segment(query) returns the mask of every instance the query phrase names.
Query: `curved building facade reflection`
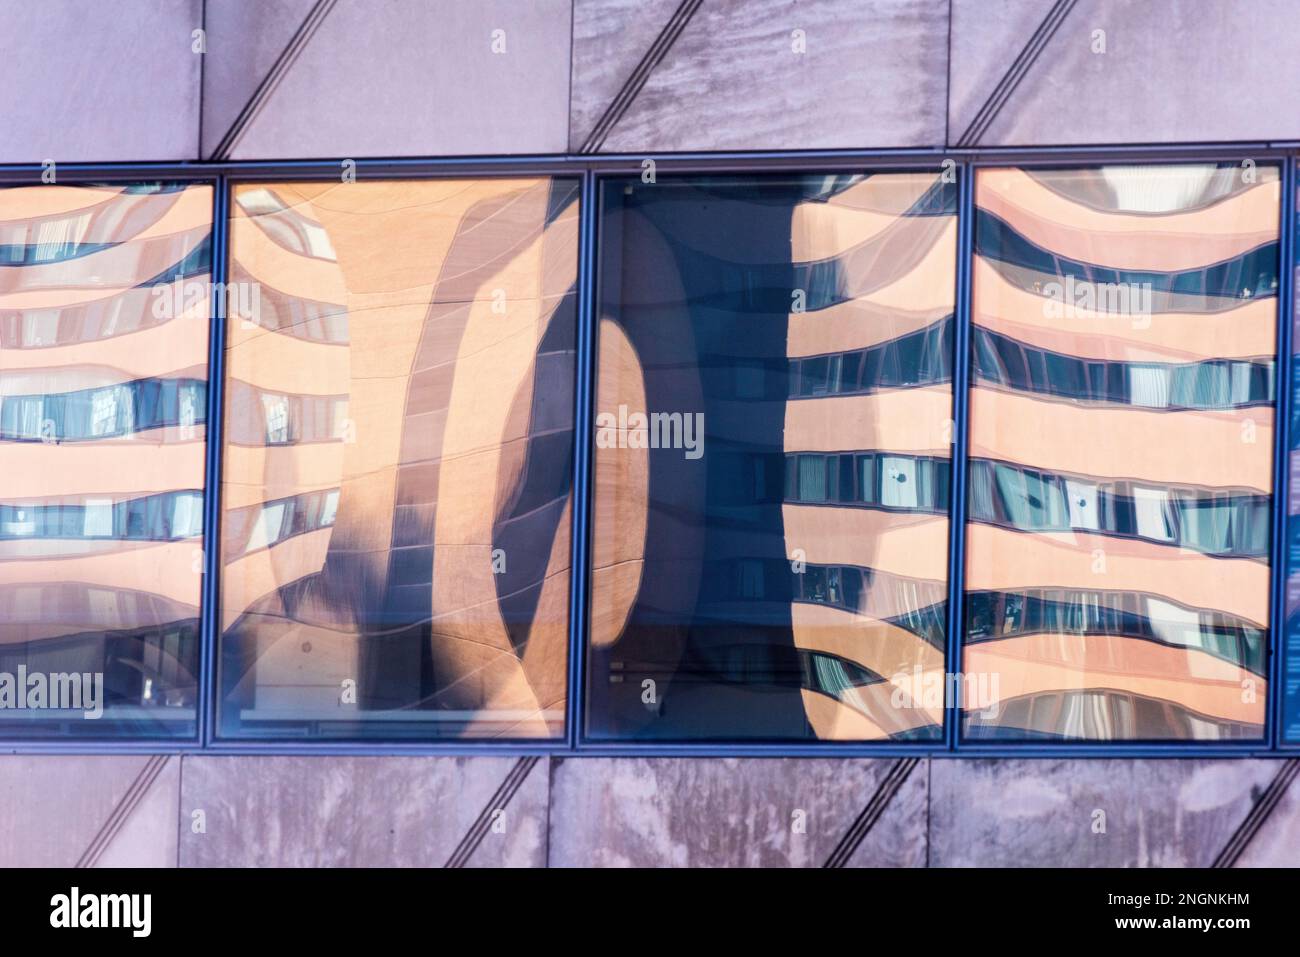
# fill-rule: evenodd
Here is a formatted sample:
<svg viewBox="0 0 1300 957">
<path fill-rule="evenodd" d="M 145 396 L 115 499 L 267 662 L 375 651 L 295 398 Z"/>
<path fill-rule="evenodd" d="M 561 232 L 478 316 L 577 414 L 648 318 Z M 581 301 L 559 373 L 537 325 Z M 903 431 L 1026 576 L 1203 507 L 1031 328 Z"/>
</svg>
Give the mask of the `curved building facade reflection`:
<svg viewBox="0 0 1300 957">
<path fill-rule="evenodd" d="M 202 554 L 212 188 L 207 185 L 153 183 L 122 186 L 37 186 L 0 189 L 0 459 L 0 660 L 4 680 L 26 685 L 28 710 L 0 691 L 0 728 L 6 737 L 185 736 L 195 735 Z M 34 682 L 47 682 L 45 703 L 31 707 Z M 103 715 L 87 721 L 92 703 Z M 78 684 L 80 706 L 69 693 Z"/>
<path fill-rule="evenodd" d="M 923 693 L 943 672 L 949 493 L 952 335 L 956 247 L 955 190 L 930 172 L 842 176 L 661 177 L 653 184 L 613 179 L 602 184 L 600 289 L 596 434 L 588 732 L 595 737 L 674 739 L 936 739 L 942 732 L 943 704 Z M 662 442 L 664 416 L 699 422 L 701 447 Z"/>
<path fill-rule="evenodd" d="M 1181 165 L 1054 170 L 988 169 L 978 172 L 973 277 L 967 609 L 964 660 L 967 681 L 984 678 L 993 698 L 963 711 L 964 733 L 975 738 L 1156 740 L 1261 738 L 1265 719 L 1278 268 L 1279 177 L 1276 167 Z"/>
<path fill-rule="evenodd" d="M 242 737 L 309 736 L 349 738 L 552 737 L 563 732 L 568 621 L 578 183 L 570 179 L 503 179 L 242 184 L 234 188 L 231 210 L 232 278 L 255 289 L 256 316 L 230 316 L 228 335 L 222 547 L 221 734 Z"/>
</svg>

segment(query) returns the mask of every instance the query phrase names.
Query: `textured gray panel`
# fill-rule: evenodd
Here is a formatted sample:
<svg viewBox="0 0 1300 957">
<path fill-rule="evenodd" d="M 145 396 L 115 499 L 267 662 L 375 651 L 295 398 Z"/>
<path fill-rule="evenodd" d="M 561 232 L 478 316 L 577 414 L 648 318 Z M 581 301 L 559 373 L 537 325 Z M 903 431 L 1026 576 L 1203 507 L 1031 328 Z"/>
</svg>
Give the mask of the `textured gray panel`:
<svg viewBox="0 0 1300 957">
<path fill-rule="evenodd" d="M 182 757 L 172 756 L 113 836 L 95 862 L 95 867 L 176 867 L 178 862 L 178 816 Z"/>
<path fill-rule="evenodd" d="M 207 0 L 205 18 L 208 45 L 203 76 L 203 157 L 210 157 L 214 148 L 230 128 L 286 48 L 314 5 L 315 0 Z"/>
<path fill-rule="evenodd" d="M 198 145 L 200 55 L 192 52 L 192 32 L 201 25 L 201 0 L 133 0 L 129 3 L 106 3 L 101 0 L 45 0 L 39 3 L 6 0 L 0 13 L 3 20 L 3 54 L 0 58 L 0 87 L 4 92 L 4 105 L 0 110 L 0 162 L 77 162 L 197 159 Z"/>
<path fill-rule="evenodd" d="M 578 150 L 654 42 L 677 8 L 681 0 L 575 0 L 573 10 L 572 110 L 569 141 L 571 151 Z"/>
<path fill-rule="evenodd" d="M 930 866 L 1209 866 L 1229 840 L 1275 772 L 1278 763 L 1265 760 L 979 760 L 963 758 L 931 761 Z M 1104 812 L 1104 834 L 1093 831 L 1099 812 Z"/>
<path fill-rule="evenodd" d="M 922 759 L 915 769 L 907 778 L 872 828 L 868 832 L 845 864 L 849 867 L 927 867 L 928 850 L 929 778 L 932 760 Z"/>
<path fill-rule="evenodd" d="M 602 147 L 606 152 L 786 148 L 887 147 L 938 145 L 943 142 L 946 90 L 947 3 L 906 0 L 822 0 L 814 5 L 788 0 L 712 0 L 701 7 Z M 608 103 L 607 82 L 599 73 L 591 88 L 576 74 L 573 93 L 575 117 L 588 117 Z M 607 55 L 586 50 L 578 55 L 582 64 L 605 55 L 612 60 L 633 60 L 604 32 Z M 795 30 L 803 30 L 807 52 L 793 52 Z M 601 6 L 605 0 L 579 0 L 578 6 Z M 596 16 L 585 9 L 578 14 L 579 21 Z"/>
<path fill-rule="evenodd" d="M 469 867 L 546 867 L 550 789 L 550 761 L 544 756 L 529 773 L 500 814 L 494 818 L 464 866 Z"/>
<path fill-rule="evenodd" d="M 182 780 L 180 846 L 181 866 L 443 866 L 460 845 L 518 759 L 502 757 L 364 757 L 192 756 L 185 759 Z M 520 804 L 508 803 L 500 832 L 489 829 L 470 861 L 541 866 L 545 861 L 545 799 L 546 761 L 534 767 L 517 794 Z M 206 832 L 194 833 L 195 811 L 204 811 Z"/>
<path fill-rule="evenodd" d="M 1241 867 L 1300 867 L 1300 778 L 1296 778 L 1292 783 L 1246 847 L 1234 866 Z M 1273 762 L 1273 768 L 1281 769 L 1281 762 Z"/>
<path fill-rule="evenodd" d="M 551 866 L 821 866 L 850 828 L 894 762 L 890 760 L 740 759 L 580 759 L 556 761 L 553 769 L 550 838 Z M 896 814 L 887 813 L 876 826 L 885 828 L 851 863 L 890 863 L 923 859 L 924 804 L 906 784 Z M 912 773 L 923 791 L 925 763 Z M 795 828 L 802 819 L 803 833 Z"/>
<path fill-rule="evenodd" d="M 527 4 L 500 0 L 338 0 L 233 149 L 231 158 L 342 157 L 564 152 L 567 144 L 571 32 L 570 0 L 533 0 Z M 503 31 L 504 52 L 493 53 L 494 31 Z"/>
<path fill-rule="evenodd" d="M 8 755 L 0 759 L 0 867 L 74 866 L 102 833 L 150 758 L 146 756 L 88 756 Z M 102 866 L 176 866 L 176 787 L 179 759 L 173 757 L 123 824 L 97 863 Z"/>
<path fill-rule="evenodd" d="M 955 143 L 976 116 L 1053 6 L 1055 0 L 955 0 L 952 10 L 948 112 L 948 143 Z M 1032 83 L 1032 72 L 1023 82 Z"/>
<path fill-rule="evenodd" d="M 1300 84 L 1300 59 L 1293 55 L 1300 39 L 1300 23 L 1293 0 L 1145 0 L 1080 0 L 987 132 L 980 145 L 1032 145 L 1225 141 L 1292 139 L 1300 137 L 1300 110 L 1293 92 Z M 982 56 L 963 47 L 988 45 L 984 31 L 960 29 L 973 18 L 987 17 L 988 0 L 956 0 L 953 64 L 966 64 L 983 56 L 1001 57 L 1004 51 L 997 42 Z M 1105 54 L 1091 51 L 1095 30 L 1105 31 Z M 970 117 L 953 112 L 952 129 L 963 130 Z"/>
</svg>

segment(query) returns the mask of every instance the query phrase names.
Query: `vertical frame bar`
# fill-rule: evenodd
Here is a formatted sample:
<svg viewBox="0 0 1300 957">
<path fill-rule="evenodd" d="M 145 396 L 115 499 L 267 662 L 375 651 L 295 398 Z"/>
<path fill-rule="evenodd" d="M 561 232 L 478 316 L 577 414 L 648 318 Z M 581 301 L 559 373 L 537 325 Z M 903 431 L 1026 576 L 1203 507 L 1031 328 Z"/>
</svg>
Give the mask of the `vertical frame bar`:
<svg viewBox="0 0 1300 957">
<path fill-rule="evenodd" d="M 958 179 L 956 290 L 954 305 L 954 347 L 952 390 L 953 406 L 952 421 L 950 530 L 948 572 L 946 673 L 944 681 L 945 745 L 950 750 L 957 749 L 960 740 L 962 652 L 965 620 L 964 603 L 967 488 L 970 340 L 973 257 L 975 168 L 968 162 L 961 164 Z"/>
<path fill-rule="evenodd" d="M 199 690 L 199 742 L 204 748 L 213 742 L 219 685 L 216 672 L 217 648 L 221 620 L 219 599 L 221 558 L 220 531 L 224 390 L 225 384 L 226 300 L 225 291 L 228 274 L 228 219 L 229 181 L 224 174 L 214 181 L 214 209 L 211 239 L 211 283 L 207 403 L 205 429 L 206 447 L 203 526 L 203 572 Z"/>
<path fill-rule="evenodd" d="M 1281 164 L 1281 179 L 1277 327 L 1277 353 L 1275 365 L 1275 447 L 1273 503 L 1272 554 L 1268 672 L 1269 699 L 1266 703 L 1266 739 L 1270 748 L 1276 749 L 1284 743 L 1286 650 L 1289 640 L 1286 617 L 1288 584 L 1291 570 L 1288 530 L 1292 398 L 1294 390 L 1292 352 L 1295 305 L 1296 159 L 1289 155 Z"/>
<path fill-rule="evenodd" d="M 574 429 L 573 504 L 569 649 L 565 739 L 569 749 L 575 748 L 584 734 L 586 654 L 589 627 L 590 535 L 593 483 L 594 403 L 595 353 L 597 306 L 596 233 L 599 216 L 596 173 L 589 169 L 583 171 L 580 210 L 577 330 Z"/>
</svg>

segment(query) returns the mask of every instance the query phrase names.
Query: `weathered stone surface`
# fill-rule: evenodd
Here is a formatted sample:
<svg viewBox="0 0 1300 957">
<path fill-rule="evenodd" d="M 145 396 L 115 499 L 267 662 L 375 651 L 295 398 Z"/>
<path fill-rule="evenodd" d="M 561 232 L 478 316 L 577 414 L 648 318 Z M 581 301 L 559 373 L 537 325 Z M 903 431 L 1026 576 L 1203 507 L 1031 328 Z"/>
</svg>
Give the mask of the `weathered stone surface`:
<svg viewBox="0 0 1300 957">
<path fill-rule="evenodd" d="M 507 757 L 356 757 L 206 756 L 187 757 L 182 780 L 180 861 L 183 866 L 443 866 L 451 858 L 518 759 Z M 488 831 L 469 862 L 540 866 L 545 862 L 545 801 L 546 763 L 544 759 L 531 770 L 513 801 L 505 807 L 504 830 Z M 193 825 L 196 811 L 202 811 L 206 830 L 196 834 Z"/>
<path fill-rule="evenodd" d="M 553 866 L 821 866 L 840 842 L 892 766 L 893 759 L 611 759 L 585 758 L 558 761 L 554 769 L 551 812 L 550 861 Z M 853 864 L 891 864 L 924 859 L 924 801 L 917 798 L 924 790 L 925 766 L 922 761 L 899 797 L 903 800 L 876 825 L 885 829 L 860 848 Z"/>
<path fill-rule="evenodd" d="M 948 102 L 948 144 L 956 144 L 1055 4 L 1055 0 L 956 0 L 952 7 Z"/>
<path fill-rule="evenodd" d="M 99 866 L 134 866 L 171 867 L 176 865 L 176 820 L 180 758 L 171 757 L 140 800 L 120 822 L 113 815 L 151 759 L 146 755 L 5 755 L 0 761 L 0 867 L 72 867 L 103 837 L 113 836 L 96 861 Z"/>
<path fill-rule="evenodd" d="M 716 0 L 702 5 L 603 144 L 606 152 L 879 147 L 938 145 L 943 142 L 946 92 L 947 4 L 895 0 L 820 0 L 816 5 L 785 0 Z M 620 84 L 640 57 L 607 21 L 619 11 L 610 9 L 610 0 L 577 0 L 575 66 L 573 89 L 574 140 L 601 114 Z M 649 25 L 659 16 L 647 8 L 633 26 L 638 39 L 659 33 Z M 603 61 L 609 68 L 592 68 Z"/>
<path fill-rule="evenodd" d="M 3 121 L 0 125 L 0 163 L 59 163 L 197 159 L 198 153 L 201 56 L 192 50 L 192 32 L 202 25 L 202 0 L 133 0 L 129 3 L 104 3 L 97 0 L 44 0 L 40 3 L 6 2 L 3 12 L 4 55 L 0 57 L 0 89 L 4 89 Z"/>
<path fill-rule="evenodd" d="M 1275 772 L 1277 763 L 1265 760 L 1000 760 L 964 758 L 931 761 L 930 866 L 1208 866 L 1231 837 Z"/>
<path fill-rule="evenodd" d="M 325 18 L 232 150 L 232 158 L 443 156 L 472 154 L 561 153 L 567 148 L 572 6 L 568 0 L 534 0 L 528 3 L 494 0 L 466 3 L 455 0 L 341 0 Z"/>
<path fill-rule="evenodd" d="M 1300 778 L 1295 778 L 1291 783 L 1279 802 L 1247 845 L 1236 862 L 1236 867 L 1300 867 Z M 1281 770 L 1283 762 L 1273 762 L 1274 769 Z"/>
<path fill-rule="evenodd" d="M 579 149 L 652 45 L 679 5 L 679 0 L 577 0 L 574 5 L 572 81 L 572 95 L 569 146 L 574 152 Z"/>
<path fill-rule="evenodd" d="M 1300 28 L 1291 0 L 1152 0 L 1138 4 L 1121 0 L 1079 0 L 978 145 L 1047 145 L 1290 140 L 1300 136 L 1300 115 L 1292 92 L 1300 83 L 1300 59 L 1294 56 Z M 983 88 L 982 75 L 1006 69 L 1020 49 L 1003 41 L 1001 28 L 971 27 L 972 22 L 995 20 L 989 0 L 955 0 L 953 19 L 954 96 L 949 129 L 959 134 L 984 101 L 966 93 L 973 82 Z M 1016 34 L 1036 26 L 1018 0 L 1009 10 Z"/>
<path fill-rule="evenodd" d="M 205 22 L 208 44 L 203 76 L 203 157 L 209 157 L 263 82 L 313 8 L 315 0 L 217 0 L 206 4 Z"/>
</svg>

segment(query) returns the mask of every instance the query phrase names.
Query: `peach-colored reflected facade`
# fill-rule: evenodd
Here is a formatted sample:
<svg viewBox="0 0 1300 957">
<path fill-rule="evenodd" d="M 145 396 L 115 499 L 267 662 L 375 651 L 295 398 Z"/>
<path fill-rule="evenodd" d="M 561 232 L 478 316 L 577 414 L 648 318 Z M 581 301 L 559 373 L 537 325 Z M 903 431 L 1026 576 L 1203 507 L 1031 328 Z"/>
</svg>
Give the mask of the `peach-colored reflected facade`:
<svg viewBox="0 0 1300 957">
<path fill-rule="evenodd" d="M 67 725 L 73 735 L 104 729 L 159 736 L 193 734 L 197 693 L 198 625 L 202 575 L 203 507 L 212 189 L 209 185 L 141 184 L 130 186 L 37 186 L 0 189 L 0 242 L 6 261 L 0 271 L 0 508 L 0 672 L 103 673 L 106 710 L 102 722 Z M 5 715 L 6 734 L 23 735 L 23 730 L 15 712 Z M 53 712 L 27 712 L 29 723 L 67 719 Z"/>
<path fill-rule="evenodd" d="M 872 740 L 940 734 L 944 708 L 922 692 L 927 680 L 942 684 L 943 641 L 914 631 L 907 618 L 925 608 L 942 620 L 948 538 L 947 499 L 938 511 L 790 501 L 770 507 L 772 491 L 754 493 L 749 473 L 721 472 L 734 447 L 780 463 L 800 452 L 889 452 L 947 460 L 950 456 L 952 397 L 949 379 L 919 386 L 867 387 L 839 395 L 787 397 L 784 371 L 776 385 L 735 392 L 719 377 L 718 362 L 783 368 L 796 360 L 878 348 L 950 320 L 955 298 L 956 216 L 919 210 L 942 186 L 933 173 L 869 175 L 827 195 L 794 202 L 785 221 L 723 184 L 688 183 L 681 207 L 662 215 L 628 206 L 602 219 L 602 312 L 596 410 L 704 411 L 706 441 L 700 462 L 682 462 L 682 452 L 609 441 L 595 450 L 590 707 L 596 734 L 654 737 L 804 736 L 830 740 Z M 790 289 L 779 289 L 783 310 L 726 306 L 743 274 L 811 276 L 833 268 L 837 275 L 833 297 L 792 308 Z M 816 676 L 819 661 L 833 660 L 875 676 L 872 681 L 835 688 L 806 677 L 793 700 L 779 681 L 767 686 L 769 662 L 791 662 L 796 654 Z M 867 583 L 851 609 L 833 587 L 822 596 L 800 576 L 838 566 L 861 570 Z M 714 677 L 702 661 L 763 661 L 745 680 Z M 710 275 L 686 280 L 676 257 L 717 261 Z M 728 601 L 722 579 L 739 568 L 753 588 Z"/>
<path fill-rule="evenodd" d="M 1271 403 L 1165 408 L 1156 386 L 1127 404 L 1032 391 L 973 376 L 970 400 L 970 457 L 1066 478 L 1071 517 L 1066 526 L 1046 530 L 1013 521 L 973 521 L 967 532 L 967 595 L 993 594 L 997 610 L 992 619 L 969 618 L 963 662 L 969 679 L 986 676 L 999 706 L 964 715 L 967 732 L 979 736 L 1107 739 L 1248 738 L 1262 736 L 1266 696 L 1264 660 L 1216 638 L 1216 634 L 1264 634 L 1269 624 L 1269 569 L 1266 556 L 1213 553 L 1168 528 L 1193 519 L 1168 519 L 1165 488 L 1192 488 L 1207 503 L 1266 497 L 1272 490 L 1273 409 Z M 973 270 L 973 324 L 1043 353 L 1130 365 L 1136 383 L 1156 364 L 1183 365 L 1235 358 L 1267 364 L 1274 358 L 1277 309 L 1275 286 L 1260 287 L 1276 258 L 1280 186 L 1275 168 L 1261 168 L 1244 178 L 1238 167 L 1172 166 L 1051 170 L 990 169 L 979 171 L 976 187 L 979 240 Z M 1092 481 L 1132 483 L 1138 535 L 1097 531 Z M 1077 620 L 1065 633 L 1014 624 L 1046 588 Z M 1108 282 L 1128 287 L 1134 297 L 1120 310 L 1098 290 Z M 1100 632 L 1087 623 L 1102 615 L 1124 623 Z M 1026 500 L 1024 514 L 1035 514 L 1041 503 Z"/>
<path fill-rule="evenodd" d="M 260 285 L 262 301 L 274 304 L 274 321 L 229 319 L 227 369 L 247 400 L 227 410 L 223 484 L 222 731 L 247 736 L 311 732 L 342 737 L 553 737 L 563 732 L 569 588 L 573 349 L 578 213 L 576 184 L 561 179 L 504 179 L 242 184 L 235 187 L 231 224 L 232 272 Z"/>
</svg>

